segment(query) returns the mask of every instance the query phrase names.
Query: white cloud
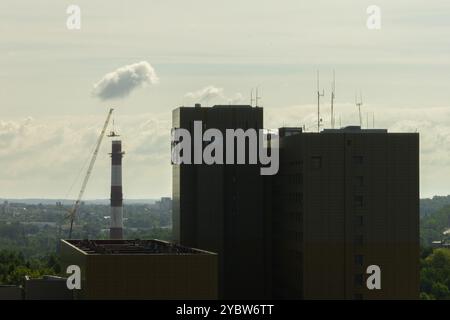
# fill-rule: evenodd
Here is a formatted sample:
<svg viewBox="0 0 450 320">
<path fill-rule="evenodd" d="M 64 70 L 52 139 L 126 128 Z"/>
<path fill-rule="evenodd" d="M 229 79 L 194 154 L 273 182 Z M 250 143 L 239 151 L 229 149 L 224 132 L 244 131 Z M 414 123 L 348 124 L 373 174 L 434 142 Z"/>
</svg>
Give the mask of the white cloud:
<svg viewBox="0 0 450 320">
<path fill-rule="evenodd" d="M 0 121 L 0 197 L 54 197 L 71 198 L 75 197 L 86 169 L 86 163 L 91 155 L 104 120 L 104 116 L 87 116 L 85 117 L 57 117 L 34 119 L 20 119 L 12 121 Z M 154 115 L 141 114 L 134 116 L 124 116 L 116 119 L 116 128 L 122 137 L 125 154 L 124 163 L 124 193 L 129 198 L 151 197 L 161 195 L 170 195 L 171 168 L 170 163 L 170 121 Z M 105 137 L 86 191 L 86 198 L 109 198 L 110 141 Z M 76 181 L 72 190 L 68 188 Z"/>
<path fill-rule="evenodd" d="M 244 100 L 244 99 L 243 95 L 240 93 L 236 93 L 235 95 L 228 99 L 228 104 L 232 105 L 235 104 L 242 104 Z"/>
<path fill-rule="evenodd" d="M 153 67 L 146 61 L 142 61 L 137 63 L 132 64 L 121 67 L 105 75 L 101 80 L 94 84 L 93 95 L 103 100 L 122 98 L 128 96 L 131 92 L 137 88 L 152 84 L 158 83 L 159 79 Z"/>
<path fill-rule="evenodd" d="M 184 96 L 186 97 L 195 100 L 199 102 L 208 101 L 215 98 L 224 98 L 224 92 L 223 88 L 218 88 L 212 85 L 210 85 L 196 91 L 190 92 L 189 92 Z"/>
<path fill-rule="evenodd" d="M 32 118 L 19 119 L 8 121 L 0 121 L 0 175 L 1 197 L 75 197 L 80 180 L 67 196 L 66 194 L 75 177 L 84 175 L 83 165 L 90 156 L 104 119 L 103 115 L 99 116 Z M 123 115 L 116 119 L 116 128 L 121 136 L 125 153 L 124 162 L 124 196 L 129 198 L 152 197 L 171 194 L 170 136 L 171 116 L 169 112 L 159 115 L 151 114 Z M 369 108 L 365 110 L 376 110 L 377 119 L 376 127 L 388 128 L 389 132 L 420 132 L 421 197 L 450 193 L 450 108 L 434 108 L 408 109 L 383 107 Z M 277 128 L 281 126 L 309 126 L 309 131 L 314 131 L 316 123 L 316 105 L 296 105 L 283 107 L 264 107 L 265 128 Z M 107 198 L 109 193 L 110 176 L 109 139 L 105 139 L 99 154 L 86 194 L 87 198 L 100 197 Z M 343 126 L 357 123 L 358 115 L 353 103 L 335 105 L 341 117 Z M 324 107 L 323 116 L 325 125 L 329 128 L 329 117 Z"/>
<path fill-rule="evenodd" d="M 231 96 L 226 95 L 223 88 L 219 88 L 212 85 L 210 85 L 195 91 L 186 93 L 184 97 L 190 99 L 196 102 L 210 102 L 215 99 L 218 103 L 222 103 L 226 102 L 228 104 L 240 104 L 245 100 L 242 94 L 238 92 Z"/>
</svg>

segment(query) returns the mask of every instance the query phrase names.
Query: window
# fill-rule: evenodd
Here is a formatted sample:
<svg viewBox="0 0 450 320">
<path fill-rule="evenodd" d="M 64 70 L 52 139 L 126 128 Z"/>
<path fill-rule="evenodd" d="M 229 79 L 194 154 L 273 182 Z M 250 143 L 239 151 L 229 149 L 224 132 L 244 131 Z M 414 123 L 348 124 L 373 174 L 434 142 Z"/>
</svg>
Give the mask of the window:
<svg viewBox="0 0 450 320">
<path fill-rule="evenodd" d="M 355 226 L 358 227 L 362 227 L 364 224 L 364 217 L 360 215 L 359 215 L 355 217 Z"/>
<path fill-rule="evenodd" d="M 295 237 L 297 242 L 302 242 L 303 238 L 303 233 L 301 232 L 297 232 L 299 231 L 295 232 Z"/>
<path fill-rule="evenodd" d="M 299 185 L 301 185 L 303 180 L 303 178 L 302 174 L 298 173 L 296 174 L 295 175 L 295 183 Z"/>
<path fill-rule="evenodd" d="M 363 255 L 359 254 L 358 254 L 354 256 L 354 262 L 356 266 L 363 266 Z"/>
<path fill-rule="evenodd" d="M 354 186 L 359 187 L 365 186 L 364 185 L 364 180 L 363 176 L 358 176 L 354 177 Z"/>
<path fill-rule="evenodd" d="M 363 274 L 356 274 L 354 278 L 354 282 L 355 286 L 362 286 L 363 284 Z"/>
<path fill-rule="evenodd" d="M 320 169 L 322 166 L 322 157 L 320 156 L 315 156 L 311 157 L 311 165 L 313 169 Z"/>
<path fill-rule="evenodd" d="M 363 196 L 361 195 L 355 195 L 354 198 L 354 203 L 355 207 L 359 207 L 359 208 L 363 207 Z"/>
<path fill-rule="evenodd" d="M 363 156 L 353 156 L 353 164 L 356 165 L 362 165 L 363 163 Z"/>
<path fill-rule="evenodd" d="M 356 235 L 354 239 L 354 244 L 358 246 L 364 245 L 363 244 L 363 236 L 361 235 Z"/>
<path fill-rule="evenodd" d="M 298 224 L 302 224 L 303 222 L 303 216 L 302 212 L 298 212 L 296 215 L 296 220 Z"/>
</svg>

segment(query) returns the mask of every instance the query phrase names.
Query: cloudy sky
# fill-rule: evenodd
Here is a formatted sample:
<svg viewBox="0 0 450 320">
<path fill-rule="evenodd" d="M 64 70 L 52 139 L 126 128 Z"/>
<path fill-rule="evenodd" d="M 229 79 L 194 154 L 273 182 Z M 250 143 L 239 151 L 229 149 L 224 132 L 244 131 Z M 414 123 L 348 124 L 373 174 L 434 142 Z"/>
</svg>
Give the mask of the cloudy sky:
<svg viewBox="0 0 450 320">
<path fill-rule="evenodd" d="M 328 105 L 332 72 L 336 69 L 336 109 L 343 125 L 358 124 L 358 115 L 354 102 L 355 90 L 362 90 L 364 98 L 363 115 L 375 113 L 376 125 L 393 131 L 421 133 L 421 197 L 450 194 L 450 2 L 446 0 L 371 0 L 314 1 L 294 0 L 250 0 L 246 1 L 180 0 L 89 1 L 85 0 L 61 1 L 1 0 L 0 5 L 0 198 L 46 197 L 51 198 L 73 198 L 77 193 L 85 167 L 109 107 L 116 106 L 115 125 L 122 135 L 126 154 L 124 160 L 124 195 L 129 198 L 153 198 L 171 194 L 171 178 L 169 133 L 172 109 L 180 105 L 228 103 L 248 103 L 251 88 L 259 86 L 265 113 L 265 127 L 273 128 L 283 125 L 314 125 L 316 70 L 320 70 L 327 103 L 323 105 L 325 125 L 329 123 Z M 109 143 L 104 143 L 86 193 L 86 198 L 109 198 Z M 367 7 L 373 3 L 381 7 L 381 30 L 371 31 L 366 27 Z M 68 30 L 66 9 L 71 3 L 81 7 L 81 30 Z"/>
</svg>

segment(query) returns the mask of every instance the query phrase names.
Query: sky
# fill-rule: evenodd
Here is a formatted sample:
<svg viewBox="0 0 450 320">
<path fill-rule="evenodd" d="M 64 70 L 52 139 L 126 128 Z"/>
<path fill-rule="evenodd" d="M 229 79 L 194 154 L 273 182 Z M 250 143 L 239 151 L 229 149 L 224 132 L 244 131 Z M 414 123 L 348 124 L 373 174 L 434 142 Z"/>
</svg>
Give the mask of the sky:
<svg viewBox="0 0 450 320">
<path fill-rule="evenodd" d="M 17 0 L 1 0 L 0 5 L 0 198 L 76 198 L 90 156 L 109 107 L 115 107 L 114 124 L 122 136 L 125 153 L 123 168 L 124 198 L 154 198 L 171 195 L 170 134 L 172 110 L 180 105 L 239 103 L 249 103 L 251 88 L 259 87 L 260 105 L 264 107 L 265 127 L 276 128 L 285 125 L 314 127 L 316 107 L 316 71 L 320 70 L 321 86 L 325 92 L 321 110 L 325 127 L 330 123 L 329 103 L 332 74 L 336 72 L 336 114 L 342 125 L 358 124 L 358 113 L 354 102 L 355 91 L 363 94 L 362 118 L 375 119 L 375 125 L 393 132 L 420 132 L 420 197 L 450 194 L 450 2 L 443 0 L 370 0 L 315 1 L 283 0 L 212 1 L 208 0 L 136 0 L 129 2 L 114 0 L 31 1 Z M 104 140 L 85 195 L 86 199 L 109 198 L 110 171 L 109 141 Z M 81 10 L 81 30 L 69 30 L 66 25 L 68 5 L 77 5 Z M 366 25 L 369 15 L 366 11 L 371 4 L 381 8 L 381 30 L 369 30 Z M 110 79 L 121 79 L 115 85 Z"/>
</svg>

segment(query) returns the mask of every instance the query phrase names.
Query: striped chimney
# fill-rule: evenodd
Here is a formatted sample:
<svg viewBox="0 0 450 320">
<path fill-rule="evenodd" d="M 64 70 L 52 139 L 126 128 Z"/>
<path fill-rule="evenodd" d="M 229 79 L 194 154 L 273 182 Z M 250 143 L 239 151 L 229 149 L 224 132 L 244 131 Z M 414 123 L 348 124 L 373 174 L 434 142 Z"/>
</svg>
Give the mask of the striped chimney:
<svg viewBox="0 0 450 320">
<path fill-rule="evenodd" d="M 110 206 L 111 204 L 110 219 L 111 223 L 110 228 L 110 239 L 123 239 L 123 209 L 122 178 L 122 158 L 124 153 L 122 151 L 121 140 L 112 140 L 111 167 L 111 191 Z"/>
</svg>

